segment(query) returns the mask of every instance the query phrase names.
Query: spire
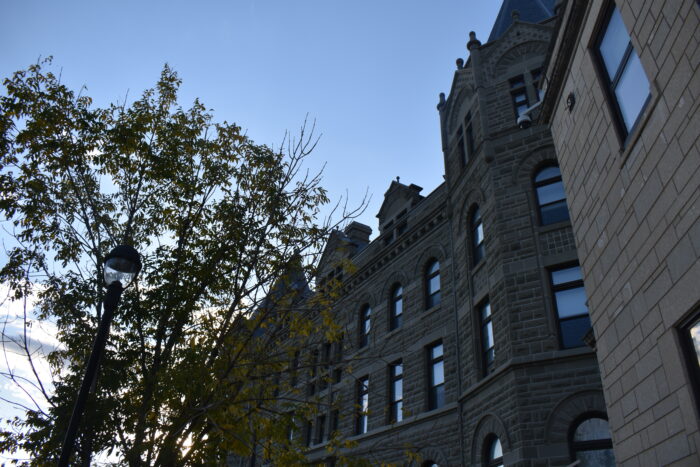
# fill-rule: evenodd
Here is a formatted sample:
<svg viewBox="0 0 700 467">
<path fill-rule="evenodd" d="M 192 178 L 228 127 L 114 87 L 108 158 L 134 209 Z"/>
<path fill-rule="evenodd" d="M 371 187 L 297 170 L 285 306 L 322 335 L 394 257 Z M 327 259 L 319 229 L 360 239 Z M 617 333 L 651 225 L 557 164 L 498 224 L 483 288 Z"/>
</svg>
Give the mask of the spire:
<svg viewBox="0 0 700 467">
<path fill-rule="evenodd" d="M 539 23 L 553 16 L 554 12 L 555 0 L 504 0 L 487 42 L 490 42 L 500 37 L 517 18 L 520 21 L 531 23 Z M 516 15 L 512 14 L 517 11 Z"/>
</svg>

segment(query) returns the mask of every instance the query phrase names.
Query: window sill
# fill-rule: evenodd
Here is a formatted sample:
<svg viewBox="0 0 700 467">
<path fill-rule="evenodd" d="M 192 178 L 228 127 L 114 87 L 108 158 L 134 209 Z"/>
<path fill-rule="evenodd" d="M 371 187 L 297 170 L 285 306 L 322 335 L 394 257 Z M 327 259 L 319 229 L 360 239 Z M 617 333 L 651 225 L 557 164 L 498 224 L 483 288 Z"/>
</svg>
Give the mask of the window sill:
<svg viewBox="0 0 700 467">
<path fill-rule="evenodd" d="M 442 302 L 438 304 L 433 306 L 425 310 L 424 311 L 421 315 L 421 319 L 424 319 L 429 316 L 435 313 L 439 310 L 441 309 Z"/>
<path fill-rule="evenodd" d="M 390 330 L 385 334 L 384 339 L 389 339 L 395 335 L 399 333 L 399 332 L 402 328 L 402 326 L 397 327 L 397 328 Z"/>
<path fill-rule="evenodd" d="M 485 265 L 487 261 L 485 257 L 483 257 L 476 265 L 472 265 L 471 272 L 472 276 L 473 276 L 479 272 Z"/>
</svg>

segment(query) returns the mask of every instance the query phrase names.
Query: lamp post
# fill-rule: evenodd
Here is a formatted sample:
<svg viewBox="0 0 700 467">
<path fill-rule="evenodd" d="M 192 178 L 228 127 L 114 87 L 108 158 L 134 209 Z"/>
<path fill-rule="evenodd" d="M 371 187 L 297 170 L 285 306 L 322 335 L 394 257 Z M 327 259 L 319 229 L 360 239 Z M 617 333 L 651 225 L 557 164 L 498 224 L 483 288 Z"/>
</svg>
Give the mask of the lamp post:
<svg viewBox="0 0 700 467">
<path fill-rule="evenodd" d="M 101 356 L 104 350 L 113 316 L 121 297 L 123 290 L 129 286 L 141 269 L 141 261 L 138 253 L 133 247 L 126 245 L 119 245 L 110 252 L 105 259 L 104 270 L 104 278 L 107 285 L 107 290 L 103 302 L 103 312 L 95 339 L 92 351 L 87 364 L 82 384 L 73 411 L 63 444 L 58 465 L 60 467 L 67 467 L 73 450 L 80 422 L 90 391 L 92 384 L 95 379 Z"/>
</svg>

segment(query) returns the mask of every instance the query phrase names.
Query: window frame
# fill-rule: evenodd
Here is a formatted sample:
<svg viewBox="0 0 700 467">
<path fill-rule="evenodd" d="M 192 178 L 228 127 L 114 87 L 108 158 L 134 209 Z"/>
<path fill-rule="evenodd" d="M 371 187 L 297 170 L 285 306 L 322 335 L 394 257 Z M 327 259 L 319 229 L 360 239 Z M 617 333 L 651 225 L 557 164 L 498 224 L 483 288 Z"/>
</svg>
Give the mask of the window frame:
<svg viewBox="0 0 700 467">
<path fill-rule="evenodd" d="M 371 320 L 372 310 L 369 304 L 364 304 L 360 309 L 359 317 L 358 336 L 358 346 L 360 349 L 369 346 L 371 327 Z"/>
<path fill-rule="evenodd" d="M 687 373 L 691 386 L 694 390 L 692 392 L 697 416 L 700 417 L 700 355 L 696 349 L 692 338 L 691 329 L 696 325 L 700 325 L 700 310 L 695 309 L 689 317 L 682 321 L 677 330 Z"/>
<path fill-rule="evenodd" d="M 628 39 L 626 47 L 614 76 L 610 76 L 601 52 L 600 47 L 608 32 L 611 20 L 616 9 L 621 14 L 614 1 L 608 0 L 594 32 L 589 48 L 594 59 L 594 68 L 602 86 L 606 99 L 605 99 L 611 115 L 614 127 L 623 148 L 629 143 L 630 137 L 640 125 L 643 116 L 651 100 L 651 82 L 642 65 L 643 74 L 649 88 L 649 91 L 638 113 L 628 130 L 615 91 L 629 63 L 633 52 L 641 62 L 641 58 L 632 42 L 630 33 L 623 21 L 623 27 Z"/>
<path fill-rule="evenodd" d="M 355 434 L 359 435 L 367 433 L 369 429 L 369 375 L 365 375 L 357 380 L 356 387 L 356 415 Z"/>
<path fill-rule="evenodd" d="M 403 361 L 400 359 L 391 363 L 388 368 L 389 372 L 388 378 L 389 384 L 389 388 L 388 392 L 389 398 L 389 408 L 388 412 L 389 418 L 388 423 L 397 423 L 403 421 L 403 371 Z M 395 382 L 401 381 L 401 397 L 397 399 Z M 397 374 L 397 368 L 401 369 Z"/>
<path fill-rule="evenodd" d="M 566 221 L 570 221 L 570 214 L 562 177 L 559 165 L 554 162 L 550 162 L 540 166 L 534 173 L 532 177 L 533 188 L 538 210 L 538 220 L 540 226 L 546 226 Z M 539 196 L 538 188 L 556 184 L 561 182 L 562 190 L 564 193 L 564 197 L 555 201 L 547 203 L 542 203 Z M 567 214 L 566 219 L 557 219 L 553 221 L 545 222 L 543 214 L 543 208 L 559 204 L 563 203 Z M 554 167 L 559 168 L 559 175 L 555 177 L 551 177 L 538 181 L 537 178 L 541 173 L 547 169 Z"/>
<path fill-rule="evenodd" d="M 429 309 L 439 305 L 441 302 L 441 288 L 440 265 L 440 261 L 433 257 L 427 264 L 425 271 L 426 308 Z M 431 290 L 431 280 L 437 276 L 437 290 Z M 430 272 L 434 265 L 438 267 L 432 272 Z"/>
<path fill-rule="evenodd" d="M 508 80 L 510 92 L 511 100 L 513 107 L 516 120 L 522 115 L 520 108 L 524 105 L 523 111 L 530 107 L 530 98 L 527 91 L 527 85 L 525 75 L 521 74 L 511 78 Z M 519 102 L 518 97 L 524 96 L 524 102 Z"/>
<path fill-rule="evenodd" d="M 483 453 L 482 465 L 486 467 L 504 467 L 503 458 L 503 444 L 499 437 L 494 433 L 489 433 L 484 440 L 482 453 Z M 501 447 L 501 457 L 492 457 L 492 450 L 495 442 L 499 443 Z"/>
<path fill-rule="evenodd" d="M 403 287 L 401 283 L 396 283 L 392 286 L 389 301 L 389 331 L 392 331 L 401 327 L 403 323 Z M 397 313 L 397 303 L 400 303 L 400 313 Z"/>
<path fill-rule="evenodd" d="M 571 423 L 567 437 L 570 460 L 575 463 L 576 459 L 576 452 L 587 451 L 604 450 L 608 449 L 613 450 L 612 438 L 587 441 L 574 441 L 574 436 L 578 427 L 586 421 L 595 418 L 605 420 L 608 424 L 609 429 L 609 420 L 606 414 L 602 412 L 594 411 L 584 413 L 579 416 Z"/>
<path fill-rule="evenodd" d="M 438 409 L 445 406 L 445 401 L 446 397 L 445 390 L 445 370 L 444 347 L 443 341 L 439 340 L 426 347 L 426 354 L 428 363 L 427 368 L 427 379 L 428 387 L 427 410 L 429 411 Z M 442 382 L 436 384 L 434 379 L 435 377 L 435 369 L 438 364 L 442 364 Z M 441 346 L 441 352 L 439 356 L 433 358 L 433 349 L 435 349 Z"/>
<path fill-rule="evenodd" d="M 587 303 L 588 297 L 585 290 L 581 268 L 579 263 L 570 263 L 552 267 L 547 270 L 549 285 L 551 292 L 552 305 L 556 318 L 560 349 L 565 349 L 585 347 L 586 343 L 581 339 L 580 345 L 570 346 L 565 345 L 562 329 L 562 322 L 571 321 L 575 319 L 579 319 L 585 315 L 588 319 L 589 328 L 591 327 L 590 316 Z M 586 306 L 586 313 L 581 313 L 572 316 L 568 316 L 563 319 L 560 316 L 559 306 L 557 300 L 557 292 L 578 289 L 582 289 L 586 298 L 585 304 Z M 554 283 L 553 273 L 564 270 L 573 268 L 578 267 L 581 274 L 581 279 L 579 279 L 558 284 Z"/>
<path fill-rule="evenodd" d="M 472 258 L 472 265 L 476 266 L 482 262 L 485 258 L 485 231 L 481 211 L 479 205 L 474 205 L 471 210 L 469 227 L 470 225 L 470 233 L 471 239 L 470 239 Z"/>
<path fill-rule="evenodd" d="M 493 372 L 495 360 L 495 336 L 493 328 L 493 319 L 492 308 L 488 296 L 477 305 L 477 310 L 479 322 L 479 330 L 481 353 L 482 376 L 486 376 Z M 492 342 L 490 348 L 485 348 L 486 341 L 485 336 L 485 329 L 490 327 Z M 486 307 L 488 307 L 489 313 L 485 318 L 484 313 Z M 489 352 L 492 355 L 489 362 Z"/>
</svg>

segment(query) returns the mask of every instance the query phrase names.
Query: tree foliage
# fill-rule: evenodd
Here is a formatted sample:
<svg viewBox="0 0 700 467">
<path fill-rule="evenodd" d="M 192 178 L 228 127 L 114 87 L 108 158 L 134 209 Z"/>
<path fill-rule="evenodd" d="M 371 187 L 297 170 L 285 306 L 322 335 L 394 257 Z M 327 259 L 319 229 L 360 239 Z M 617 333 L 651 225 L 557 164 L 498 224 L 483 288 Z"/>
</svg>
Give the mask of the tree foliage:
<svg viewBox="0 0 700 467">
<path fill-rule="evenodd" d="M 48 355 L 52 381 L 15 381 L 19 384 L 34 384 L 46 401 L 37 401 L 0 436 L 0 450 L 26 450 L 39 465 L 56 460 L 101 313 L 103 258 L 116 244 L 129 243 L 141 253 L 144 267 L 134 284 L 126 289 L 114 321 L 93 397 L 90 401 L 77 446 L 76 462 L 87 463 L 95 452 L 129 465 L 221 464 L 227 452 L 248 455 L 256 448 L 267 457 L 289 463 L 299 459 L 301 450 L 286 439 L 293 415 L 305 417 L 315 410 L 289 383 L 290 362 L 298 351 L 320 335 L 331 341 L 340 334 L 328 311 L 332 298 L 318 294 L 301 302 L 297 299 L 308 294 L 306 282 L 330 224 L 317 225 L 318 209 L 329 201 L 318 177 L 302 170 L 302 163 L 316 143 L 303 128 L 299 139 L 286 139 L 280 150 L 253 143 L 236 124 L 218 123 L 197 99 L 188 110 L 177 105 L 179 79 L 166 65 L 156 86 L 130 105 L 93 106 L 90 98 L 66 88 L 43 62 L 4 80 L 6 93 L 0 97 L 0 209 L 6 218 L 5 229 L 14 239 L 0 277 L 14 300 L 36 298 L 35 319 L 55 322 L 59 346 Z M 18 341 L 29 363 L 33 363 L 31 345 Z"/>
</svg>

